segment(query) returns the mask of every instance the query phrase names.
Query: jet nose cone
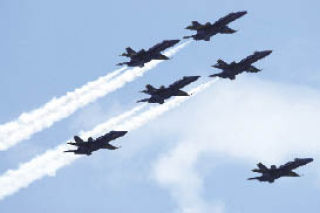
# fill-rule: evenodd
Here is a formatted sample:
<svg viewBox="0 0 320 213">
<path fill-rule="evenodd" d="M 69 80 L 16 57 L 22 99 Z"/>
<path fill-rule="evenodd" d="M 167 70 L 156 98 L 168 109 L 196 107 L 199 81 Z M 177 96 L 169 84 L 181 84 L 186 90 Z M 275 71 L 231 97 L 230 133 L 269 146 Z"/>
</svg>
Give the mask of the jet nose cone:
<svg viewBox="0 0 320 213">
<path fill-rule="evenodd" d="M 242 16 L 248 13 L 246 12 L 248 11 L 239 11 L 237 14 L 241 17 Z"/>
<path fill-rule="evenodd" d="M 191 79 L 195 81 L 196 80 L 197 80 L 202 76 L 190 76 Z"/>
<path fill-rule="evenodd" d="M 195 79 L 197 79 L 202 76 L 186 76 L 186 78 Z"/>
<path fill-rule="evenodd" d="M 313 158 L 306 158 L 305 161 L 307 163 L 313 162 Z"/>
<path fill-rule="evenodd" d="M 184 79 L 188 81 L 192 81 L 190 82 L 195 81 L 197 80 L 197 79 L 201 77 L 202 76 L 184 76 Z"/>
<path fill-rule="evenodd" d="M 122 136 L 126 134 L 127 134 L 128 131 L 118 131 L 118 134 Z"/>
<path fill-rule="evenodd" d="M 295 161 L 299 161 L 304 163 L 307 164 L 313 161 L 313 158 L 295 158 Z"/>
<path fill-rule="evenodd" d="M 266 51 L 261 51 L 261 55 L 262 54 L 266 56 L 272 53 L 272 50 L 264 50 Z"/>
</svg>

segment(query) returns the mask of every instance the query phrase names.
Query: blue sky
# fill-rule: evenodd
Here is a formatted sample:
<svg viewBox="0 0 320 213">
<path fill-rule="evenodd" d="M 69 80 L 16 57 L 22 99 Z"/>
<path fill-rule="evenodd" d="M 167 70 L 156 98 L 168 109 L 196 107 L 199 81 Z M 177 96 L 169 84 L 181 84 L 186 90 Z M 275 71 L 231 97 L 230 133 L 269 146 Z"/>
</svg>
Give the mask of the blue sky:
<svg viewBox="0 0 320 213">
<path fill-rule="evenodd" d="M 77 212 L 222 212 L 318 212 L 320 205 L 317 198 L 320 189 L 317 156 L 320 150 L 317 126 L 319 122 L 319 88 L 320 76 L 317 69 L 320 31 L 317 27 L 319 18 L 319 1 L 239 1 L 235 0 L 219 1 L 149 1 L 145 0 L 99 1 L 35 1 L 2 0 L 0 4 L 0 51 L 2 76 L 0 82 L 1 111 L 0 124 L 16 119 L 22 113 L 37 108 L 54 97 L 58 97 L 116 69 L 115 64 L 124 60 L 118 56 L 128 45 L 135 49 L 146 48 L 165 39 L 175 39 L 191 33 L 183 28 L 195 19 L 201 22 L 214 21 L 232 11 L 247 10 L 248 14 L 229 26 L 240 31 L 232 35 L 218 35 L 209 42 L 193 42 L 168 60 L 119 90 L 79 110 L 71 116 L 2 153 L 0 169 L 1 174 L 10 169 L 15 169 L 21 164 L 64 142 L 82 130 L 90 130 L 98 124 L 135 106 L 135 101 L 143 96 L 137 92 L 148 83 L 158 86 L 168 84 L 185 75 L 203 75 L 201 82 L 207 81 L 206 76 L 216 71 L 210 67 L 219 57 L 226 61 L 239 60 L 256 50 L 273 49 L 273 53 L 256 65 L 264 70 L 255 76 L 245 74 L 233 82 L 221 80 L 195 98 L 131 133 L 117 142 L 123 147 L 115 152 L 100 151 L 87 158 L 83 158 L 57 172 L 56 176 L 41 179 L 15 194 L 0 201 L 0 212 L 55 212 L 62 211 Z M 258 161 L 282 163 L 295 157 L 315 157 L 314 163 L 298 170 L 305 176 L 298 179 L 282 179 L 271 185 L 245 181 L 252 175 L 250 171 Z"/>
</svg>

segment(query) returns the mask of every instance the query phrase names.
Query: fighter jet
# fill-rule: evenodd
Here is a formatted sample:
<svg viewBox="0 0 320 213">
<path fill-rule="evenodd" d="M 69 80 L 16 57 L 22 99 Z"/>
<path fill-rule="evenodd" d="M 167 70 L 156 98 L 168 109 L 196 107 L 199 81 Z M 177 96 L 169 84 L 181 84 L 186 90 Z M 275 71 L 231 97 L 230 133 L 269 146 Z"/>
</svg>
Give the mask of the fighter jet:
<svg viewBox="0 0 320 213">
<path fill-rule="evenodd" d="M 74 136 L 74 138 L 75 142 L 68 142 L 67 144 L 76 146 L 79 148 L 75 150 L 68 150 L 63 152 L 72 152 L 75 154 L 82 154 L 91 155 L 91 153 L 100 149 L 105 149 L 114 150 L 120 148 L 110 144 L 109 142 L 123 136 L 128 132 L 126 131 L 110 131 L 110 132 L 106 134 L 95 139 L 91 137 L 89 137 L 87 142 L 83 141 L 79 136 Z"/>
<path fill-rule="evenodd" d="M 188 96 L 190 95 L 186 92 L 180 89 L 191 83 L 197 80 L 200 76 L 184 76 L 183 78 L 177 81 L 170 85 L 166 88 L 165 86 L 162 86 L 158 89 L 157 89 L 150 85 L 151 84 L 146 85 L 146 89 L 140 92 L 147 94 L 152 96 L 151 97 L 137 101 L 137 102 L 141 102 L 156 103 L 163 104 L 164 100 L 168 99 L 173 96 Z"/>
<path fill-rule="evenodd" d="M 185 29 L 198 31 L 195 35 L 188 36 L 182 37 L 185 39 L 192 38 L 195 40 L 199 40 L 210 41 L 210 38 L 215 35 L 219 33 L 222 34 L 232 34 L 236 32 L 236 30 L 229 28 L 227 25 L 232 22 L 241 17 L 247 13 L 246 11 L 239 11 L 241 12 L 231 13 L 219 19 L 219 20 L 212 24 L 209 22 L 203 25 L 196 21 L 192 21 L 192 25 L 186 27 Z"/>
<path fill-rule="evenodd" d="M 214 77 L 229 78 L 230 80 L 234 80 L 236 75 L 237 75 L 243 72 L 256 73 L 260 71 L 262 71 L 261 70 L 253 66 L 252 65 L 252 64 L 265 57 L 272 53 L 272 51 L 270 50 L 267 50 L 263 51 L 257 51 L 252 54 L 239 62 L 234 61 L 229 64 L 220 59 L 218 61 L 217 59 L 217 64 L 213 65 L 212 67 L 224 70 L 220 73 L 211 75 L 208 77 Z"/>
<path fill-rule="evenodd" d="M 258 169 L 254 169 L 251 171 L 255 172 L 260 173 L 263 175 L 261 176 L 250 178 L 248 178 L 248 180 L 252 180 L 256 179 L 262 182 L 266 182 L 273 183 L 275 179 L 277 179 L 281 177 L 299 177 L 299 174 L 296 173 L 291 170 L 293 170 L 299 167 L 307 164 L 313 161 L 313 159 L 311 158 L 295 158 L 294 161 L 291 161 L 277 168 L 276 165 L 271 165 L 270 169 L 261 163 L 257 163 Z"/>
<path fill-rule="evenodd" d="M 181 40 L 165 40 L 160 43 L 159 43 L 147 50 L 141 49 L 141 50 L 137 52 L 132 49 L 133 48 L 127 47 L 126 49 L 126 53 L 121 54 L 120 56 L 129 57 L 131 61 L 127 62 L 119 63 L 116 65 L 126 65 L 130 67 L 143 67 L 145 63 L 149 62 L 152 60 L 170 60 L 168 59 L 170 58 L 160 53 L 166 49 L 171 47 L 178 43 Z"/>
</svg>

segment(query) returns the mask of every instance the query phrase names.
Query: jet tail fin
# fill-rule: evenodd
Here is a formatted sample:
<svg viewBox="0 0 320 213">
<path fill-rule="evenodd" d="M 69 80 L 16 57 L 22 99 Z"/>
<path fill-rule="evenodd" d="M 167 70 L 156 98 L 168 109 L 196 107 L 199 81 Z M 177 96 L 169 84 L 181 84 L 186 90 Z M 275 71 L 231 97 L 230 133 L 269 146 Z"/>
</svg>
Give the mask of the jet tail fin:
<svg viewBox="0 0 320 213">
<path fill-rule="evenodd" d="M 74 136 L 74 139 L 76 143 L 83 143 L 84 141 L 78 136 Z"/>
<path fill-rule="evenodd" d="M 203 24 L 202 26 L 199 22 L 195 21 L 192 21 L 191 25 L 188 26 L 184 29 L 193 30 L 197 30 L 203 26 Z"/>
<path fill-rule="evenodd" d="M 147 84 L 145 87 L 145 89 L 141 91 L 140 92 L 148 94 L 151 94 L 157 90 L 157 89 L 152 86 L 151 84 Z"/>
<path fill-rule="evenodd" d="M 131 47 L 127 47 L 126 50 L 128 54 L 128 55 L 132 55 L 136 54 L 136 50 L 135 52 Z"/>
<path fill-rule="evenodd" d="M 145 86 L 147 90 L 154 90 L 155 89 L 152 85 L 148 84 Z"/>
<path fill-rule="evenodd" d="M 192 21 L 192 26 L 195 27 L 201 27 L 202 25 L 197 21 Z"/>
<path fill-rule="evenodd" d="M 216 64 L 212 66 L 212 67 L 220 69 L 226 69 L 229 65 L 229 64 L 221 59 L 218 59 Z"/>
</svg>

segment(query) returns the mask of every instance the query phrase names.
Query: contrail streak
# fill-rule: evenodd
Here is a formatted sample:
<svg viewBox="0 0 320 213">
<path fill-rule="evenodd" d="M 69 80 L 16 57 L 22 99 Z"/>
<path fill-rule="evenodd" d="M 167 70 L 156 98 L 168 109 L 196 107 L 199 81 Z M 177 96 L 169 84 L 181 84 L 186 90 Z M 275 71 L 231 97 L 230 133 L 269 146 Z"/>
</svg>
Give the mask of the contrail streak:
<svg viewBox="0 0 320 213">
<path fill-rule="evenodd" d="M 80 157 L 72 154 L 63 153 L 63 151 L 68 149 L 71 147 L 64 143 L 53 149 L 47 151 L 43 154 L 35 158 L 28 162 L 21 164 L 17 170 L 9 170 L 0 177 L 0 200 L 19 191 L 21 189 L 26 187 L 33 182 L 47 176 L 53 176 L 60 169 L 70 164 Z M 83 133 L 80 136 L 85 138 L 91 136 L 98 136 L 113 129 L 116 130 L 124 130 L 131 131 L 143 125 L 149 121 L 156 118 L 166 112 L 180 105 L 190 97 L 177 97 L 161 105 L 155 106 L 129 119 L 126 119 L 146 105 L 145 104 L 128 112 L 123 115 L 111 119 L 105 123 L 99 125 L 91 131 Z M 191 97 L 197 94 L 210 86 L 215 80 L 202 84 L 188 92 L 194 94 Z M 119 125 L 119 123 L 124 120 L 127 120 Z"/>
<path fill-rule="evenodd" d="M 72 163 L 72 162 L 81 157 L 82 156 L 71 154 L 67 154 L 62 152 L 70 148 L 70 146 L 66 144 L 61 144 L 55 148 L 47 151 L 45 153 L 34 158 L 30 161 L 19 166 L 18 170 L 8 170 L 0 179 L 0 185 L 5 186 L 0 191 L 0 199 L 2 199 L 9 195 L 13 194 L 18 191 L 22 188 L 26 187 L 33 182 L 40 179 L 46 175 L 53 176 L 57 170 Z M 118 116 L 110 119 L 106 122 L 102 124 L 97 126 L 91 131 L 86 133 L 82 133 L 80 136 L 86 139 L 91 133 L 93 137 L 97 136 L 96 132 L 105 132 L 110 129 L 118 123 L 130 117 L 136 113 L 144 108 L 147 104 L 142 105 L 138 106 L 133 109 Z M 19 179 L 23 176 L 23 180 Z"/>
<path fill-rule="evenodd" d="M 19 118 L 13 121 L 0 125 L 0 150 L 6 150 L 23 140 L 30 138 L 34 134 L 52 126 L 56 122 L 71 115 L 77 110 L 98 99 L 122 87 L 127 83 L 132 81 L 141 76 L 147 71 L 157 66 L 157 65 L 163 61 L 154 60 L 144 65 L 144 68 L 135 68 L 129 69 L 122 74 L 119 75 L 125 68 L 117 70 L 95 81 L 90 82 L 80 88 L 68 93 L 60 98 L 54 98 L 46 104 L 39 108 L 30 112 L 21 114 Z M 166 56 L 170 57 L 191 42 L 185 42 L 175 47 L 170 49 L 164 53 Z"/>
</svg>

